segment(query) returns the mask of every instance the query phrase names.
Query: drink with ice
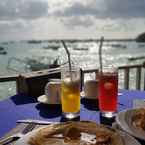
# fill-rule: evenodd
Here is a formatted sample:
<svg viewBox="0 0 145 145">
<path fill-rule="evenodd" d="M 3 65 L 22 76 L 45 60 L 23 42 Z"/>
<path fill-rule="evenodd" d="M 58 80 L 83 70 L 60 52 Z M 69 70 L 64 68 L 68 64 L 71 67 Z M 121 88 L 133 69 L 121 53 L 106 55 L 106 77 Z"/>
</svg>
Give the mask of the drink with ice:
<svg viewBox="0 0 145 145">
<path fill-rule="evenodd" d="M 70 112 L 75 113 L 79 111 L 80 109 L 80 82 L 79 80 L 75 80 L 75 79 L 71 81 L 71 79 L 70 78 L 66 78 L 62 81 L 61 92 L 62 107 L 62 111 L 65 112 Z"/>
<path fill-rule="evenodd" d="M 77 68 L 72 67 L 72 68 L 70 71 L 67 67 L 63 67 L 65 68 L 62 68 L 61 75 L 61 97 L 62 111 L 65 117 L 71 119 L 76 117 L 79 116 L 80 106 L 80 70 Z"/>
<path fill-rule="evenodd" d="M 117 104 L 118 88 L 118 75 L 117 71 L 109 72 L 110 71 L 106 72 L 108 71 L 104 72 L 103 72 L 99 74 L 99 107 L 101 112 L 105 114 L 104 117 L 108 112 L 108 114 L 111 113 L 109 114 L 113 113 L 112 114 L 117 111 Z"/>
</svg>

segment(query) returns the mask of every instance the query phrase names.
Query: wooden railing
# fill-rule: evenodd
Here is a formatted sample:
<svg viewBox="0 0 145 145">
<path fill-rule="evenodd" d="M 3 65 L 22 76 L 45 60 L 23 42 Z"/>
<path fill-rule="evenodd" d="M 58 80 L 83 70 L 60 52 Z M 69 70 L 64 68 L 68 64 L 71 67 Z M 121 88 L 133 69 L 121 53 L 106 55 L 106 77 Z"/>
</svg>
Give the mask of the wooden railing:
<svg viewBox="0 0 145 145">
<path fill-rule="evenodd" d="M 136 74 L 135 75 L 134 80 L 135 78 L 134 82 L 135 80 L 135 89 L 137 90 L 141 90 L 141 86 L 142 78 L 144 79 L 143 82 L 143 88 L 145 91 L 145 79 L 144 72 L 141 71 L 144 70 L 145 67 L 144 62 L 143 64 L 131 65 L 121 66 L 120 65 L 119 70 L 123 70 L 124 72 L 124 88 L 126 89 L 130 89 L 130 83 L 129 85 L 130 81 L 130 78 L 131 70 L 135 69 Z M 143 78 L 142 76 L 143 74 Z"/>
<path fill-rule="evenodd" d="M 41 85 L 41 87 L 42 91 L 44 86 L 48 80 L 48 78 L 56 78 L 54 77 L 60 78 L 60 68 L 58 68 L 56 69 L 44 70 L 30 73 L 26 73 L 22 74 L 7 76 L 1 76 L 0 78 L 0 82 L 2 82 L 15 81 L 16 83 L 17 92 L 20 93 L 26 92 L 30 92 L 30 88 L 31 89 L 39 91 L 35 88 L 35 85 L 40 83 Z M 145 64 L 140 64 L 136 65 L 127 65 L 118 67 L 119 73 L 122 72 L 124 77 L 123 78 L 123 86 L 120 88 L 129 89 L 130 89 L 130 82 L 131 70 L 133 70 L 134 69 L 136 74 L 134 75 L 135 89 L 137 90 L 141 90 L 141 89 L 145 90 L 145 76 L 143 71 L 145 67 Z M 95 69 L 82 69 L 81 72 L 81 77 L 82 83 L 80 84 L 84 85 L 84 82 L 85 74 L 90 73 L 95 73 L 95 76 L 97 76 L 98 72 L 98 68 L 93 68 Z M 32 87 L 29 87 L 33 85 L 34 85 L 32 89 Z M 140 87 L 143 86 L 143 88 Z M 30 86 L 27 86 L 28 85 Z"/>
<path fill-rule="evenodd" d="M 60 78 L 60 68 L 58 68 L 52 69 L 54 68 L 45 70 L 37 71 L 29 73 L 24 73 L 8 76 L 1 76 L 0 78 L 0 82 L 8 82 L 12 81 L 16 82 L 16 92 L 19 93 L 27 94 L 31 96 L 36 96 L 36 97 L 40 95 L 44 94 L 44 88 L 46 84 L 48 81 L 48 79 L 56 78 Z"/>
<path fill-rule="evenodd" d="M 144 72 L 141 72 L 144 70 L 145 66 L 144 62 L 143 64 L 131 65 L 127 65 L 118 67 L 119 74 L 122 70 L 123 72 L 123 76 L 124 76 L 123 80 L 123 84 L 122 88 L 126 89 L 130 89 L 130 77 L 132 72 L 130 71 L 135 70 L 136 74 L 133 75 L 135 76 L 134 79 L 136 81 L 132 81 L 135 83 L 135 89 L 137 90 L 141 90 L 142 82 L 143 82 L 143 86 L 143 90 L 145 90 L 145 75 Z M 81 71 L 83 72 L 82 79 L 84 79 L 84 75 L 87 73 L 96 73 L 96 75 L 97 77 L 98 69 L 89 69 L 91 70 L 86 69 L 86 70 Z M 144 79 L 143 81 L 142 80 L 143 79 Z"/>
</svg>

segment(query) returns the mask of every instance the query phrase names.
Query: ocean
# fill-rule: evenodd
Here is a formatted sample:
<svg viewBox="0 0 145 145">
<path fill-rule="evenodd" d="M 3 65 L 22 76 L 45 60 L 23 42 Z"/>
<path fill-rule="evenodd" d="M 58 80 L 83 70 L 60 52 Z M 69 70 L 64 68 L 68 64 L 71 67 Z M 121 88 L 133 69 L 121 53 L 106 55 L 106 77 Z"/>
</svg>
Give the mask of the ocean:
<svg viewBox="0 0 145 145">
<path fill-rule="evenodd" d="M 20 41 L 14 42 L 0 42 L 0 76 L 7 75 L 16 74 L 26 72 L 30 72 L 33 70 L 43 69 L 49 67 L 47 66 L 55 61 L 53 60 L 58 60 L 58 63 L 61 64 L 67 62 L 67 56 L 64 48 L 61 42 L 53 41 Z M 102 58 L 103 56 L 103 66 L 107 66 L 112 64 L 118 67 L 119 66 L 131 64 L 139 64 L 145 61 L 145 43 L 137 43 L 134 41 L 104 41 L 102 50 L 103 52 Z M 72 62 L 83 68 L 99 68 L 99 58 L 98 54 L 99 42 L 97 41 L 75 41 L 67 41 L 66 44 L 70 52 Z M 14 82 L 8 82 L 4 83 L 0 83 L 0 99 L 3 99 L 9 96 L 16 94 L 16 86 Z M 94 76 L 87 76 L 88 78 Z M 120 88 L 121 86 L 121 80 L 120 82 Z"/>
</svg>

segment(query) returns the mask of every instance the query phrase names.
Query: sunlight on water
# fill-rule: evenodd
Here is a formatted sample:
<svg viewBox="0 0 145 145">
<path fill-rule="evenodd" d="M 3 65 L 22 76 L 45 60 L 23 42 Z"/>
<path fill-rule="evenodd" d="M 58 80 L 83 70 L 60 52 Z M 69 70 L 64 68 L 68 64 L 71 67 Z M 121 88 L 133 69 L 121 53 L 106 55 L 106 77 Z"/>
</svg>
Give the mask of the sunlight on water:
<svg viewBox="0 0 145 145">
<path fill-rule="evenodd" d="M 66 53 L 64 49 L 60 43 L 55 42 L 51 42 L 51 43 L 46 41 L 41 43 L 28 43 L 24 41 L 23 42 L 19 42 L 9 43 L 6 44 L 0 43 L 0 47 L 4 47 L 8 54 L 4 55 L 0 55 L 0 75 L 8 75 L 22 72 L 26 72 L 31 71 L 31 65 L 39 65 L 42 67 L 47 67 L 48 65 L 49 64 L 54 62 L 54 60 L 58 59 L 59 64 L 63 64 L 63 63 L 67 62 L 67 58 Z M 115 66 L 119 66 L 129 64 L 135 64 L 144 62 L 145 58 L 145 45 L 142 44 L 141 46 L 135 42 L 104 42 L 103 49 L 103 65 L 106 66 L 110 64 L 114 64 Z M 68 47 L 71 54 L 72 62 L 77 64 L 83 68 L 98 68 L 99 66 L 99 59 L 98 53 L 99 43 L 94 41 L 95 42 L 77 42 L 71 43 L 65 42 Z M 0 86 L 0 98 L 4 98 L 11 95 L 15 94 L 15 83 L 1 83 Z M 15 69 L 13 70 L 8 69 L 8 62 L 12 57 L 15 58 L 19 59 L 22 61 L 17 61 L 10 63 L 11 68 Z M 123 77 L 123 73 L 120 73 L 120 79 L 119 83 L 121 87 L 123 83 L 122 81 L 121 81 Z M 132 59 L 134 57 L 141 57 L 141 59 L 135 60 L 129 60 L 130 58 Z M 131 78 L 132 82 L 134 79 L 134 75 L 132 75 Z M 18 71 L 13 71 L 16 70 Z"/>
</svg>

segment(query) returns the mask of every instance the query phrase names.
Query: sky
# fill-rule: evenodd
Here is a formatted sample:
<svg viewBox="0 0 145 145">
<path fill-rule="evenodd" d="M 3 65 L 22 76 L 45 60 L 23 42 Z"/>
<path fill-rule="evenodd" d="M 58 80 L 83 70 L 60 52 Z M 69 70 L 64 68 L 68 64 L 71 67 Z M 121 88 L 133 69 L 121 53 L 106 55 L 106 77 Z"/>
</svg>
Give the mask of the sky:
<svg viewBox="0 0 145 145">
<path fill-rule="evenodd" d="M 135 38 L 139 34 L 145 31 L 145 0 L 0 0 L 0 41 L 18 40 L 39 39 L 91 39 L 97 39 L 103 36 L 106 38 Z"/>
</svg>

